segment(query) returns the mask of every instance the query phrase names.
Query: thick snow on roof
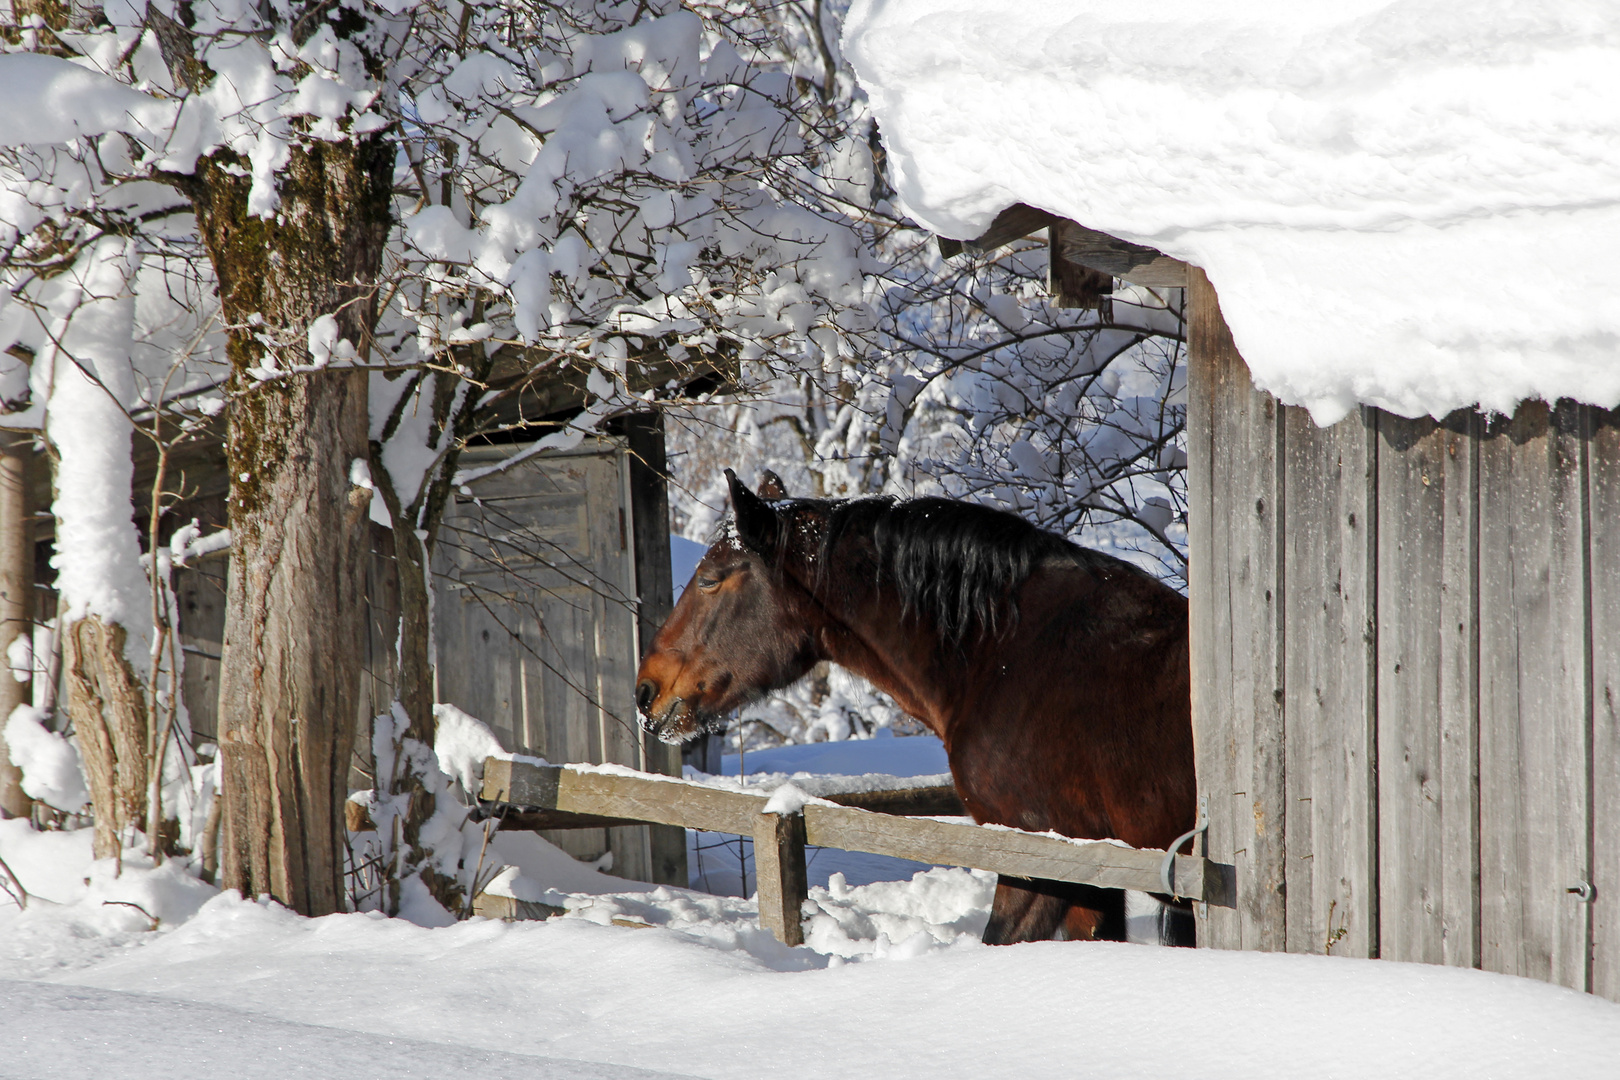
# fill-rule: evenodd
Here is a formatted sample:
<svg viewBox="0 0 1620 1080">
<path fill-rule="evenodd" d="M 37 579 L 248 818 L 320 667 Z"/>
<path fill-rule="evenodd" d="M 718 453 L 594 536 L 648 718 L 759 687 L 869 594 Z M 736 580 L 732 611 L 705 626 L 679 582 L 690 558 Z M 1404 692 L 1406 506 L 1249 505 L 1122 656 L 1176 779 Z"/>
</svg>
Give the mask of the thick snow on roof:
<svg viewBox="0 0 1620 1080">
<path fill-rule="evenodd" d="M 956 239 L 977 236 L 1001 208 L 1023 201 L 1204 267 L 1257 384 L 1329 423 L 1362 401 L 1411 416 L 1475 404 L 1507 413 L 1523 398 L 1568 396 L 1605 407 L 1620 404 L 1620 6 L 1610 0 L 1486 1 L 1461 7 L 1448 0 L 1344 0 L 1330 5 L 1273 0 L 1164 0 L 1147 8 L 1095 0 L 856 0 L 846 23 L 845 49 L 872 101 L 904 207 L 929 228 Z"/>
</svg>

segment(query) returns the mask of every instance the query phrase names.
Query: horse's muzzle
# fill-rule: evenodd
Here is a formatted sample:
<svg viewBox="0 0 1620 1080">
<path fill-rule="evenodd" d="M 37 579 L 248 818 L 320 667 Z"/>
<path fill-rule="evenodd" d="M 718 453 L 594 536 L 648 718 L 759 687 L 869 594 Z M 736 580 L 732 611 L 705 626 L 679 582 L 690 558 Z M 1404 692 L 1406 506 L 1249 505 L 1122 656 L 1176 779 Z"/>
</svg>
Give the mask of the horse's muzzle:
<svg viewBox="0 0 1620 1080">
<path fill-rule="evenodd" d="M 691 740 L 701 734 L 705 726 L 698 711 L 688 699 L 676 698 L 657 715 L 650 714 L 642 704 L 642 689 L 638 686 L 638 716 L 643 729 L 667 744 L 680 744 Z"/>
</svg>

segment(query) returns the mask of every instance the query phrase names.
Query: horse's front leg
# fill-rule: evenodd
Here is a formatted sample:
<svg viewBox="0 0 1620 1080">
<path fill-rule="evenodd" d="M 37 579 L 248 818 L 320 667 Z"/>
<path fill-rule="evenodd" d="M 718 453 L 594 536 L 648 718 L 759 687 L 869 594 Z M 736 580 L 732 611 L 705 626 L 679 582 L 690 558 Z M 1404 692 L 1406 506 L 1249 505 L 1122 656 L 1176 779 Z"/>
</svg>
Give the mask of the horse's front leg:
<svg viewBox="0 0 1620 1080">
<path fill-rule="evenodd" d="M 1012 878 L 1003 876 L 999 878 L 983 940 L 987 944 L 997 945 L 1046 940 L 1125 940 L 1125 896 L 1124 891 L 1041 879 Z"/>
</svg>

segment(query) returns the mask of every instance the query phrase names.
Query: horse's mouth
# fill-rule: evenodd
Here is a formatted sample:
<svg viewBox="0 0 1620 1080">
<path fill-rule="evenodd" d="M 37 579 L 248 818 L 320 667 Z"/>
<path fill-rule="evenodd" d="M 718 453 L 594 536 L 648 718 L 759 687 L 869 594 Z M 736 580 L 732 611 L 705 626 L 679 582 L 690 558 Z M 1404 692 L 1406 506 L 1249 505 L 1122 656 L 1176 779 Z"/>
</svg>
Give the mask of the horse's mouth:
<svg viewBox="0 0 1620 1080">
<path fill-rule="evenodd" d="M 640 715 L 642 728 L 666 744 L 679 745 L 690 741 L 705 733 L 724 731 L 725 714 L 711 714 L 697 706 L 691 699 L 675 698 L 658 716 Z"/>
</svg>

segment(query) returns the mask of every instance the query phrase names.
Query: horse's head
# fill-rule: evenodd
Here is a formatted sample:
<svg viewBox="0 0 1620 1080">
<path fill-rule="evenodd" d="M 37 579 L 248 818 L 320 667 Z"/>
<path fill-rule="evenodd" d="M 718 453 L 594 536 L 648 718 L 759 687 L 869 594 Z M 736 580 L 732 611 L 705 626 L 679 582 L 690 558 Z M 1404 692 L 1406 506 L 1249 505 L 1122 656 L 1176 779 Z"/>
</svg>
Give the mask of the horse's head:
<svg viewBox="0 0 1620 1080">
<path fill-rule="evenodd" d="M 795 545 L 785 516 L 727 471 L 733 514 L 696 568 L 694 575 L 640 666 L 635 694 L 642 725 L 665 742 L 679 743 L 724 726 L 726 714 L 804 676 L 816 662 L 813 633 L 807 621 L 806 593 L 783 566 Z M 772 499 L 786 498 L 779 479 L 768 472 L 760 492 Z"/>
</svg>

